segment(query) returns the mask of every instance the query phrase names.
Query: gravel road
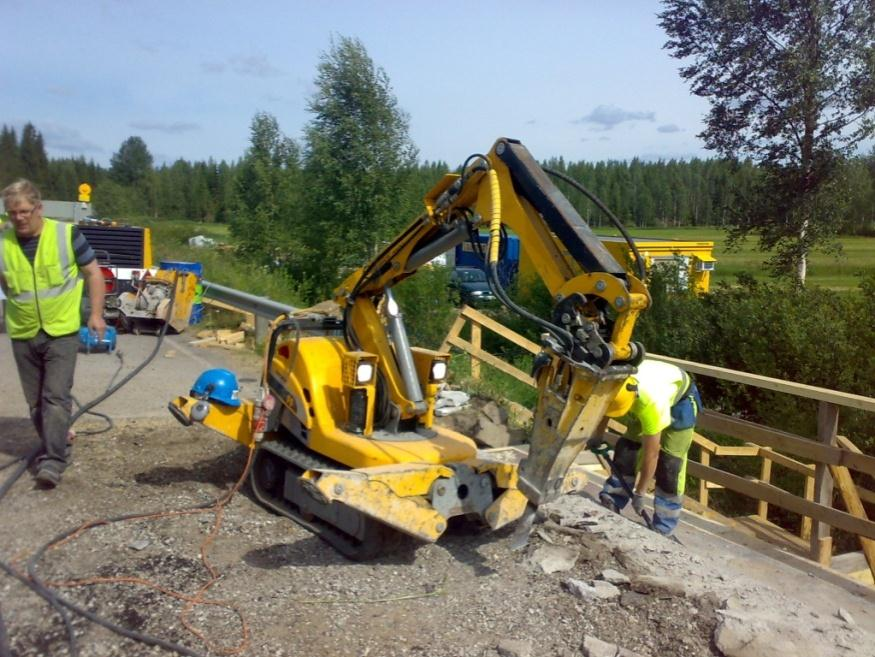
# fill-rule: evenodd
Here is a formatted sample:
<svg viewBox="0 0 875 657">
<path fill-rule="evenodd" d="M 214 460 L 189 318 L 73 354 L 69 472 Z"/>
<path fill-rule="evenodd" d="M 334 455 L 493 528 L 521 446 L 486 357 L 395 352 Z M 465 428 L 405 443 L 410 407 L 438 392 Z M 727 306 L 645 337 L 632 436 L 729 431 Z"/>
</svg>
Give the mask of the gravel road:
<svg viewBox="0 0 875 657">
<path fill-rule="evenodd" d="M 244 487 L 222 511 L 222 523 L 207 552 L 220 577 L 203 596 L 224 605 L 195 605 L 188 620 L 195 634 L 182 625 L 186 602 L 145 586 L 115 581 L 68 586 L 76 580 L 128 576 L 153 581 L 167 590 L 193 597 L 210 578 L 199 554 L 216 516 L 205 512 L 99 525 L 48 551 L 37 571 L 69 598 L 127 628 L 176 642 L 201 655 L 298 656 L 572 657 L 579 655 L 639 655 L 648 657 L 793 655 L 867 657 L 875 656 L 875 614 L 872 599 L 728 542 L 716 532 L 683 526 L 681 547 L 653 534 L 631 520 L 607 513 L 585 495 L 564 498 L 554 504 L 524 551 L 509 550 L 510 529 L 492 533 L 467 523 L 456 524 L 436 545 L 413 546 L 368 563 L 350 563 L 305 530 L 259 507 Z M 204 366 L 231 365 L 245 381 L 257 376 L 258 360 L 235 353 L 191 349 L 177 336 L 169 340 L 148 370 L 102 409 L 117 418 L 111 432 L 76 438 L 73 463 L 58 490 L 37 490 L 26 474 L 0 504 L 0 557 L 21 569 L 29 556 L 60 532 L 94 520 L 127 514 L 159 512 L 207 503 L 228 491 L 243 472 L 247 450 L 204 429 L 178 426 L 164 410 L 169 397 L 186 390 Z M 15 656 L 70 655 L 64 627 L 50 607 L 11 577 L 0 575 L 0 606 Z M 0 358 L 4 373 L 0 398 L 0 463 L 23 453 L 36 438 L 14 399 L 17 382 L 5 339 L 1 341 Z M 120 637 L 83 619 L 73 621 L 80 655 L 100 657 L 174 654 Z M 75 387 L 85 400 L 102 390 L 112 373 L 112 356 L 90 355 L 81 359 Z M 122 335 L 130 366 L 149 349 L 148 338 Z M 609 569 L 630 578 L 616 584 L 616 592 L 594 581 L 615 577 Z M 611 645 L 601 653 L 596 638 Z"/>
</svg>

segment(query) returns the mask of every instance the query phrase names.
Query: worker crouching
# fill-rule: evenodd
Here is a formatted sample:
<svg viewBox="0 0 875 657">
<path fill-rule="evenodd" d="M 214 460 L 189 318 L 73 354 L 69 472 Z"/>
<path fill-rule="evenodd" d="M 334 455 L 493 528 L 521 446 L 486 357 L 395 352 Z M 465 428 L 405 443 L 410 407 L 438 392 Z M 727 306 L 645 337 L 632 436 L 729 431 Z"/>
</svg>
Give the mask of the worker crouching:
<svg viewBox="0 0 875 657">
<path fill-rule="evenodd" d="M 640 365 L 635 376 L 628 379 L 609 408 L 607 415 L 618 419 L 627 426 L 626 433 L 617 441 L 614 451 L 614 473 L 606 481 L 599 497 L 602 504 L 617 512 L 628 504 L 631 490 L 633 507 L 640 515 L 644 510 L 644 495 L 655 478 L 653 529 L 665 535 L 671 535 L 676 529 L 682 509 L 688 452 L 692 443 L 697 416 L 702 406 L 698 390 L 691 376 L 679 367 L 665 362 L 645 359 Z"/>
</svg>

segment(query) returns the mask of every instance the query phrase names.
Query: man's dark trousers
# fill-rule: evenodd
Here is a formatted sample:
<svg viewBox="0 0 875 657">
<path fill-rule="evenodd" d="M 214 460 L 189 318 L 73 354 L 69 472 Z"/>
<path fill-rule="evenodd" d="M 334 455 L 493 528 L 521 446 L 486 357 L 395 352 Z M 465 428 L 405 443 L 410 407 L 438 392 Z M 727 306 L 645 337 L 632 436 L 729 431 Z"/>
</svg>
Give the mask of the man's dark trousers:
<svg viewBox="0 0 875 657">
<path fill-rule="evenodd" d="M 42 441 L 45 452 L 40 467 L 48 467 L 60 474 L 67 467 L 67 440 L 72 408 L 71 390 L 73 385 L 76 360 L 79 343 L 77 334 L 52 338 L 41 330 L 35 337 L 27 340 L 12 340 L 13 351 L 25 397 L 30 408 L 32 420 Z"/>
</svg>

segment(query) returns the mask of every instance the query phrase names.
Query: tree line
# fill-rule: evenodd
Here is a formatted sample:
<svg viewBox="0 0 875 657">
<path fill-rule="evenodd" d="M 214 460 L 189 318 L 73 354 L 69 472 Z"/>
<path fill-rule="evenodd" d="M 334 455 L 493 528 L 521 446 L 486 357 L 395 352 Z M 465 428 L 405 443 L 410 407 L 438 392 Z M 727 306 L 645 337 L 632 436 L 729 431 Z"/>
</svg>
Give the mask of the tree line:
<svg viewBox="0 0 875 657">
<path fill-rule="evenodd" d="M 5 184 L 21 176 L 33 180 L 47 199 L 76 200 L 79 183 L 88 182 L 93 188 L 93 203 L 99 215 L 113 218 L 144 217 L 230 223 L 235 210 L 242 222 L 247 224 L 245 202 L 259 191 L 245 188 L 244 180 L 253 175 L 253 162 L 258 159 L 265 165 L 275 156 L 262 151 L 278 145 L 254 144 L 249 154 L 236 161 L 179 161 L 155 166 L 144 140 L 133 135 L 120 146 L 108 168 L 84 158 L 48 158 L 41 133 L 29 122 L 18 137 L 14 127 L 4 125 L 0 134 L 0 180 Z M 725 227 L 732 222 L 733 200 L 751 190 L 761 172 L 751 161 L 736 162 L 720 159 L 675 159 L 648 161 L 635 158 L 629 161 L 567 162 L 562 158 L 549 158 L 541 164 L 562 171 L 584 184 L 629 226 L 665 228 L 686 226 Z M 848 235 L 875 235 L 875 152 L 844 159 L 839 180 L 846 203 L 843 213 L 837 219 L 837 233 Z M 405 172 L 406 183 L 397 190 L 397 199 L 417 199 L 445 173 L 453 169 L 444 162 L 410 162 Z M 597 229 L 608 225 L 606 218 L 576 190 L 559 184 L 587 222 Z M 253 139 L 261 140 L 263 131 L 280 131 L 272 116 L 260 113 L 252 120 Z M 301 168 L 300 151 L 296 144 L 281 167 Z M 289 179 L 290 192 L 304 181 Z"/>
</svg>

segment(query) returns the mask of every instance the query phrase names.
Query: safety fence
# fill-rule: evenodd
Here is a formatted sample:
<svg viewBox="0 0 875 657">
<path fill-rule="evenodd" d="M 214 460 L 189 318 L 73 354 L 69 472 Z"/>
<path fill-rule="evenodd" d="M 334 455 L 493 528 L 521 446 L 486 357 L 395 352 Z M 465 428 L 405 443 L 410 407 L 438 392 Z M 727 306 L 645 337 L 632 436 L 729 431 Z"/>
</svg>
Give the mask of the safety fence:
<svg viewBox="0 0 875 657">
<path fill-rule="evenodd" d="M 698 449 L 692 452 L 687 473 L 699 480 L 697 499 L 688 498 L 687 507 L 709 516 L 709 493 L 715 489 L 726 489 L 757 501 L 757 514 L 732 520 L 749 532 L 791 548 L 824 566 L 832 564 L 832 527 L 859 537 L 867 570 L 844 566 L 845 571 L 861 570 L 853 576 L 868 583 L 875 581 L 875 522 L 868 519 L 863 503 L 875 504 L 875 492 L 856 484 L 849 471 L 864 473 L 875 479 L 875 457 L 865 455 L 849 440 L 838 433 L 841 408 L 875 412 L 875 398 L 868 397 L 657 355 L 649 355 L 655 359 L 673 363 L 693 374 L 795 396 L 800 404 L 817 402 L 817 435 L 808 438 L 711 410 L 700 413 L 697 430 L 742 441 L 741 445 L 723 445 L 699 433 L 695 434 L 694 442 Z M 479 380 L 483 363 L 531 386 L 536 384 L 530 375 L 483 349 L 483 329 L 489 330 L 535 355 L 541 350 L 539 346 L 471 307 L 463 307 L 443 343 L 442 351 L 455 347 L 471 356 L 471 378 Z M 740 476 L 716 467 L 721 457 L 740 457 L 758 459 L 759 478 Z M 769 510 L 773 505 L 802 517 L 798 537 L 769 522 Z M 804 477 L 804 493 L 800 496 L 773 484 L 774 467 L 787 469 Z M 834 489 L 839 491 L 846 511 L 833 508 Z M 613 420 L 608 426 L 615 431 L 622 431 L 622 425 Z M 517 410 L 518 417 L 531 417 L 530 412 Z M 470 326 L 470 339 L 463 338 L 466 326 Z"/>
</svg>

